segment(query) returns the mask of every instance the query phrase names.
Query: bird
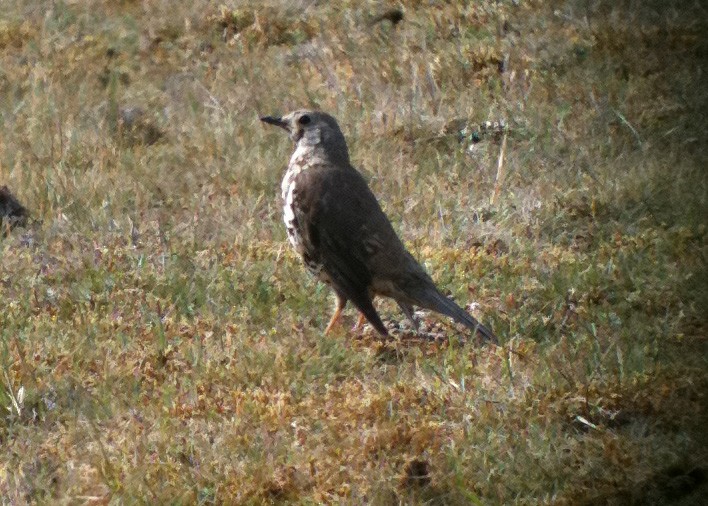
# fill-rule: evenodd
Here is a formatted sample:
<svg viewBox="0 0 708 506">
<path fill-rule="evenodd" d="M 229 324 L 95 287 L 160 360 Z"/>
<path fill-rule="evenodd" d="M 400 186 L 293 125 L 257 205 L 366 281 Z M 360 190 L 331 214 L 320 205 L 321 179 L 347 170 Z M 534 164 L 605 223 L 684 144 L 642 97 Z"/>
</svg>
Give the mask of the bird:
<svg viewBox="0 0 708 506">
<path fill-rule="evenodd" d="M 420 263 L 408 252 L 363 176 L 351 163 L 346 140 L 335 118 L 325 112 L 310 110 L 296 110 L 285 115 L 259 117 L 262 122 L 280 127 L 288 133 L 295 146 L 281 184 L 281 195 L 283 202 L 283 217 L 289 241 L 312 275 L 332 288 L 336 298 L 335 310 L 325 330 L 328 334 L 339 320 L 347 302 L 351 301 L 360 313 L 356 328 L 366 319 L 381 336 L 388 336 L 388 331 L 372 303 L 376 295 L 393 299 L 418 332 L 419 328 L 412 307 L 417 306 L 443 314 L 464 325 L 488 341 L 497 342 L 495 334 L 440 291 Z"/>
</svg>

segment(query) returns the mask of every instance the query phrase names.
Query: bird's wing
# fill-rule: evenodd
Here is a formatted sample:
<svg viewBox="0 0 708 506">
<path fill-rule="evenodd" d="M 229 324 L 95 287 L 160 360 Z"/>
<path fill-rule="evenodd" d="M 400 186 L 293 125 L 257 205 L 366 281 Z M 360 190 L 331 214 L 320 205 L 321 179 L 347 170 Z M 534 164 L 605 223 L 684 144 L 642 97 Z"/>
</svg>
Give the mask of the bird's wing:
<svg viewBox="0 0 708 506">
<path fill-rule="evenodd" d="M 371 259 L 391 241 L 398 244 L 398 238 L 363 178 L 353 170 L 319 170 L 311 168 L 298 175 L 297 188 L 307 188 L 307 193 L 297 193 L 302 205 L 298 208 L 305 216 L 301 218 L 306 224 L 306 252 L 319 262 L 339 290 L 357 305 L 365 298 L 370 301 L 369 289 L 372 279 Z M 300 184 L 300 178 L 308 180 Z"/>
</svg>

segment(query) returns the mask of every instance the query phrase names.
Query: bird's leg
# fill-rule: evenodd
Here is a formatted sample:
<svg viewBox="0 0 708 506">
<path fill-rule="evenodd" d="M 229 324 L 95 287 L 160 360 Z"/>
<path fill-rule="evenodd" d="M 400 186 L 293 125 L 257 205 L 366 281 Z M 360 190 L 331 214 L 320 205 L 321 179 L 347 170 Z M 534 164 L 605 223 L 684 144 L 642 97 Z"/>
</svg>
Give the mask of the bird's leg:
<svg viewBox="0 0 708 506">
<path fill-rule="evenodd" d="M 405 302 L 397 301 L 399 307 L 412 324 L 414 328 L 416 334 L 420 334 L 420 327 L 419 323 L 415 317 L 414 312 L 413 306 Z"/>
<path fill-rule="evenodd" d="M 363 313 L 359 313 L 359 315 L 356 323 L 354 327 L 353 326 L 353 330 L 357 330 L 363 325 L 366 320 L 366 318 Z"/>
<path fill-rule="evenodd" d="M 325 335 L 329 333 L 330 331 L 339 320 L 342 312 L 347 303 L 347 299 L 343 297 L 336 293 L 336 307 L 334 313 L 329 322 L 324 332 Z"/>
</svg>

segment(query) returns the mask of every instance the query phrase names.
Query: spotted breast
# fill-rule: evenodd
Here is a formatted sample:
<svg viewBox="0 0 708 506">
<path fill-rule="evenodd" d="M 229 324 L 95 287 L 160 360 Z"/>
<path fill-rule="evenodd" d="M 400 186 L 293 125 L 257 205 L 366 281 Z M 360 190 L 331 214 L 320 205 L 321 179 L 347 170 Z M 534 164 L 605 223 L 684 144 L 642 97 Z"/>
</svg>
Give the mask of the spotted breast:
<svg viewBox="0 0 708 506">
<path fill-rule="evenodd" d="M 310 274 L 320 281 L 330 284 L 330 279 L 323 270 L 323 265 L 310 255 L 308 251 L 312 249 L 306 242 L 308 238 L 302 218 L 305 211 L 302 207 L 301 198 L 301 191 L 306 188 L 299 188 L 299 176 L 309 168 L 308 164 L 295 153 L 292 158 L 281 184 L 281 194 L 283 201 L 283 218 L 289 242 L 302 259 Z"/>
<path fill-rule="evenodd" d="M 295 180 L 296 176 L 300 173 L 301 169 L 299 166 L 290 166 L 287 171 L 283 179 L 281 186 L 281 193 L 283 200 L 283 217 L 289 241 L 295 250 L 301 254 L 303 253 L 302 240 L 302 233 L 299 228 L 296 218 L 296 198 L 297 186 Z"/>
</svg>

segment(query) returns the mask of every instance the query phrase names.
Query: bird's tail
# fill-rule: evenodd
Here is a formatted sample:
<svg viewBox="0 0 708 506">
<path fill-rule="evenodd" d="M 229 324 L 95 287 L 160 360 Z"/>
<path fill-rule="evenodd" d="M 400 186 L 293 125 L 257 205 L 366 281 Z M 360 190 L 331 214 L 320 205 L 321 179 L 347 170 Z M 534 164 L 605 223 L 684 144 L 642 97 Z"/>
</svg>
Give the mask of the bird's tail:
<svg viewBox="0 0 708 506">
<path fill-rule="evenodd" d="M 480 334 L 485 339 L 494 343 L 498 343 L 497 338 L 491 330 L 479 322 L 466 311 L 459 306 L 451 299 L 445 296 L 436 289 L 426 289 L 422 295 L 416 302 L 416 305 L 435 311 L 450 317 L 474 331 Z"/>
</svg>

